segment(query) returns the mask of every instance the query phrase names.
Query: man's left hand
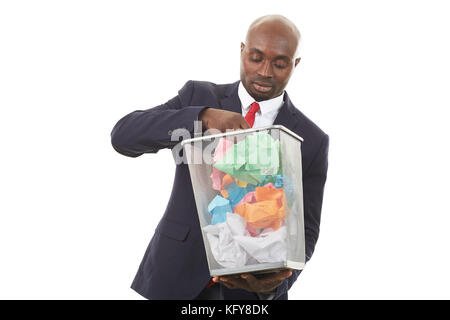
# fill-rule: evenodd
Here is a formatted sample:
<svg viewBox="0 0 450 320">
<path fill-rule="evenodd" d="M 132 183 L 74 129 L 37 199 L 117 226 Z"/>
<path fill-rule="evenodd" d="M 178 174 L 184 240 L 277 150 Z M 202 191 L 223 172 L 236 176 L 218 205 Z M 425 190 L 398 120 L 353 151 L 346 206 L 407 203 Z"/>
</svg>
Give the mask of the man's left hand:
<svg viewBox="0 0 450 320">
<path fill-rule="evenodd" d="M 292 271 L 289 269 L 278 272 L 274 274 L 272 273 L 261 278 L 257 278 L 251 274 L 247 273 L 242 274 L 238 277 L 226 276 L 214 277 L 212 281 L 221 283 L 230 289 L 243 289 L 250 292 L 263 293 L 270 293 L 274 291 L 284 280 L 292 275 Z"/>
</svg>

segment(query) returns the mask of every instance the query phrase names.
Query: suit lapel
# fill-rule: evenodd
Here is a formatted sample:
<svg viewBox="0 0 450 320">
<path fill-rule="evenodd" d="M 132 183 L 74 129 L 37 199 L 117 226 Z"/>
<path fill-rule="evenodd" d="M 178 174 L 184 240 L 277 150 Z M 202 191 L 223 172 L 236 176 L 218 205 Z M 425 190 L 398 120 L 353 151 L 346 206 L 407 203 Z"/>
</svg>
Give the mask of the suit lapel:
<svg viewBox="0 0 450 320">
<path fill-rule="evenodd" d="M 290 130 L 294 131 L 294 129 L 297 123 L 296 118 L 294 115 L 293 110 L 294 107 L 291 102 L 287 93 L 286 91 L 284 97 L 284 102 L 282 106 L 279 111 L 278 115 L 274 121 L 274 125 L 282 125 L 289 129 Z"/>
<path fill-rule="evenodd" d="M 224 96 L 220 101 L 222 109 L 234 112 L 241 114 L 241 103 L 238 94 L 238 89 L 239 81 L 236 82 L 231 84 L 226 88 Z"/>
</svg>

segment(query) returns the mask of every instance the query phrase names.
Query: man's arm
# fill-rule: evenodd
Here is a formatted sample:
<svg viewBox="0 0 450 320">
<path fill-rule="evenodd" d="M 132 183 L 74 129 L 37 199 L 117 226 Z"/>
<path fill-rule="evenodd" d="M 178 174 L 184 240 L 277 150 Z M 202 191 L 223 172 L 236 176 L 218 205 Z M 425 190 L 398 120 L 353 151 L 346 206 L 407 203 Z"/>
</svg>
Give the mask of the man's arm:
<svg viewBox="0 0 450 320">
<path fill-rule="evenodd" d="M 329 137 L 325 135 L 322 140 L 319 150 L 310 166 L 304 174 L 303 179 L 304 209 L 305 241 L 305 250 L 306 262 L 309 261 L 312 256 L 319 236 L 321 212 L 323 197 L 325 182 L 327 177 Z M 275 295 L 275 299 L 287 292 L 298 277 L 302 270 L 292 270 L 292 276 L 284 280 L 284 281 L 277 289 Z"/>
<path fill-rule="evenodd" d="M 189 106 L 194 90 L 194 85 L 193 81 L 188 81 L 178 93 L 178 95 L 164 104 L 145 110 L 137 110 L 120 119 L 114 127 L 111 133 L 111 141 L 112 145 L 116 151 L 126 156 L 133 157 L 137 157 L 145 153 L 155 153 L 164 148 L 170 148 L 176 145 L 179 141 L 171 141 L 171 134 L 173 130 L 180 128 L 185 128 L 190 132 L 192 137 L 194 133 L 194 120 L 197 120 L 198 114 L 207 106 Z"/>
<path fill-rule="evenodd" d="M 138 110 L 131 113 L 120 119 L 111 132 L 111 141 L 114 148 L 117 152 L 130 157 L 137 157 L 145 153 L 155 153 L 164 148 L 173 148 L 179 141 L 171 141 L 171 135 L 174 130 L 184 128 L 190 133 L 190 137 L 194 137 L 194 120 L 203 121 L 202 130 L 215 129 L 224 132 L 228 129 L 247 129 L 249 126 L 242 114 L 220 109 L 216 106 L 190 106 L 195 87 L 193 81 L 188 81 L 175 97 L 164 104 L 147 110 Z"/>
</svg>

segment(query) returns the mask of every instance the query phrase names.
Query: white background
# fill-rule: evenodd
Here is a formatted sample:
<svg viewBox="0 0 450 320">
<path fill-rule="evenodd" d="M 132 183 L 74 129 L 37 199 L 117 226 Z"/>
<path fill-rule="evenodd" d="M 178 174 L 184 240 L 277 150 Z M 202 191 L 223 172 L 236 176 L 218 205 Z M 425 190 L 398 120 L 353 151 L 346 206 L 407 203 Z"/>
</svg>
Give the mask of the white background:
<svg viewBox="0 0 450 320">
<path fill-rule="evenodd" d="M 141 299 L 129 286 L 169 198 L 175 166 L 169 149 L 134 159 L 118 155 L 110 145 L 110 132 L 115 123 L 128 112 L 158 105 L 173 97 L 188 79 L 207 80 L 219 83 L 235 82 L 239 77 L 239 49 L 249 24 L 257 17 L 271 13 L 283 14 L 297 24 L 303 36 L 300 62 L 287 89 L 295 105 L 330 135 L 329 172 L 324 201 L 321 232 L 314 256 L 290 292 L 290 299 L 387 299 L 450 298 L 450 241 L 449 168 L 448 117 L 450 80 L 449 9 L 443 1 L 259 1 L 1 1 L 0 9 L 0 299 Z"/>
</svg>

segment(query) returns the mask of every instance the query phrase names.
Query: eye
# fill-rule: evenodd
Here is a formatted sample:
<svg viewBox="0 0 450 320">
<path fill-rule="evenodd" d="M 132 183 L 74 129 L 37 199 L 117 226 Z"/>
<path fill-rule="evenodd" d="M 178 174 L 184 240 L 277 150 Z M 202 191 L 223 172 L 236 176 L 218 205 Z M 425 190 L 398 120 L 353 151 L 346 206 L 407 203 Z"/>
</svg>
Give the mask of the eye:
<svg viewBox="0 0 450 320">
<path fill-rule="evenodd" d="M 275 67 L 279 69 L 283 69 L 287 67 L 288 65 L 285 63 L 280 62 L 276 62 L 274 65 Z"/>
<path fill-rule="evenodd" d="M 260 62 L 262 61 L 262 57 L 258 55 L 251 55 L 250 58 L 251 61 L 256 62 Z"/>
</svg>

